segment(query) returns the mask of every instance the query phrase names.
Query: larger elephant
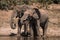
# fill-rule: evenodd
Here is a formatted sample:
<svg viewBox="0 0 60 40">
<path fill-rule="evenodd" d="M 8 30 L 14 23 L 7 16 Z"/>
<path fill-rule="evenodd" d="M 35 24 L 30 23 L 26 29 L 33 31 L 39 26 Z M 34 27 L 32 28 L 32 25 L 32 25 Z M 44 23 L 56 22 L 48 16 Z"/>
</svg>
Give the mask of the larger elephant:
<svg viewBox="0 0 60 40">
<path fill-rule="evenodd" d="M 22 10 L 20 10 L 17 12 L 16 10 L 16 14 L 15 14 L 16 16 L 15 17 L 18 17 L 19 21 L 18 21 L 18 25 L 21 27 L 21 24 L 23 24 L 25 20 L 28 19 L 29 21 L 27 21 L 27 24 L 28 22 L 32 22 L 35 27 L 41 27 L 43 29 L 43 36 L 45 36 L 46 35 L 46 31 L 47 31 L 47 24 L 48 24 L 48 15 L 40 12 L 40 10 L 36 8 L 32 8 L 30 6 L 26 6 L 25 5 L 21 8 Z M 29 16 L 30 18 L 28 18 Z M 36 23 L 37 25 L 35 25 Z M 18 12 L 20 12 L 18 13 Z M 31 20 L 31 21 L 30 20 Z M 26 24 L 26 23 L 25 24 Z M 32 24 L 31 24 L 32 25 Z M 12 26 L 11 27 L 12 27 Z"/>
<path fill-rule="evenodd" d="M 37 21 L 37 28 L 41 27 L 43 31 L 43 36 L 46 36 L 46 34 L 47 32 L 46 31 L 47 31 L 47 27 L 48 27 L 48 15 L 46 13 L 41 13 L 40 10 L 36 8 L 29 9 L 24 12 L 24 14 L 27 14 L 34 18 L 33 19 L 35 19 L 36 21 L 34 21 L 35 22 Z M 35 26 L 36 26 L 36 23 Z M 24 17 L 24 16 L 23 17 Z M 24 19 L 25 20 L 25 19 Z M 22 20 L 23 21 L 23 20 Z M 33 22 L 33 21 L 32 21 Z"/>
</svg>

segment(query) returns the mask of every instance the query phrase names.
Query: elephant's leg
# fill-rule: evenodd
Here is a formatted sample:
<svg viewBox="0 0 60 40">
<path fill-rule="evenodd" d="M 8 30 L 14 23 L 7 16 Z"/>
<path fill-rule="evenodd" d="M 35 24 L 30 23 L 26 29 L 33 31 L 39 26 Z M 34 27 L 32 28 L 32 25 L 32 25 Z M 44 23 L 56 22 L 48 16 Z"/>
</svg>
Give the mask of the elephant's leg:
<svg viewBox="0 0 60 40">
<path fill-rule="evenodd" d="M 22 26 L 19 25 L 18 28 L 18 36 L 20 36 Z"/>
<path fill-rule="evenodd" d="M 41 35 L 40 32 L 39 28 L 40 30 L 40 20 L 37 20 L 37 29 L 39 36 Z"/>
<path fill-rule="evenodd" d="M 30 29 L 29 25 L 30 27 L 29 22 L 27 19 L 25 22 L 24 20 L 24 32 L 26 36 L 30 36 L 31 35 L 30 33 Z"/>
<path fill-rule="evenodd" d="M 31 28 L 28 22 L 27 30 L 30 36 L 31 32 Z"/>
<path fill-rule="evenodd" d="M 32 23 L 34 24 L 31 24 L 31 25 L 33 32 L 33 36 L 36 37 L 38 36 L 37 28 L 35 27 L 37 27 L 36 24 Z"/>
<path fill-rule="evenodd" d="M 27 32 L 27 28 L 25 23 L 24 25 L 24 30 L 25 34 Z"/>
<path fill-rule="evenodd" d="M 46 35 L 46 28 L 43 28 L 43 37 L 47 36 Z"/>
<path fill-rule="evenodd" d="M 27 21 L 26 24 L 26 30 L 27 28 L 26 32 L 27 30 L 27 35 L 30 36 L 31 36 L 31 31 L 29 23 L 29 21 Z"/>
<path fill-rule="evenodd" d="M 18 35 L 20 35 L 22 26 L 20 19 L 18 21 Z"/>
<path fill-rule="evenodd" d="M 46 35 L 47 31 L 48 21 L 47 19 L 45 23 L 44 22 L 42 26 L 43 32 L 43 37 L 44 37 L 48 36 Z"/>
<path fill-rule="evenodd" d="M 21 32 L 21 30 L 22 26 L 18 26 L 18 36 L 20 36 Z"/>
<path fill-rule="evenodd" d="M 20 36 L 20 28 L 18 26 L 18 36 Z"/>
<path fill-rule="evenodd" d="M 48 24 L 48 20 L 47 19 L 43 32 L 43 34 L 46 38 L 47 34 L 46 36 Z"/>
<path fill-rule="evenodd" d="M 44 23 L 40 23 L 40 25 L 42 29 L 43 33 L 42 38 L 45 34 L 45 27 Z"/>
<path fill-rule="evenodd" d="M 26 21 L 26 26 L 27 32 L 31 33 L 30 32 L 30 28 L 29 21 Z"/>
<path fill-rule="evenodd" d="M 36 27 L 32 27 L 33 31 L 33 33 L 34 37 L 38 36 L 37 30 Z"/>
</svg>

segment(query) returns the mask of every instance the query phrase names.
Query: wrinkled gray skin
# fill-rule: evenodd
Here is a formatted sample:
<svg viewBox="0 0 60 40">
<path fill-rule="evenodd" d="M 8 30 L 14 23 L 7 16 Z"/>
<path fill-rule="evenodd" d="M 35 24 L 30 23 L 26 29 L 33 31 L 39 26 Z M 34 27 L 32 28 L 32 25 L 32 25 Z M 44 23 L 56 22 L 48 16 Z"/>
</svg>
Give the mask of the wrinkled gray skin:
<svg viewBox="0 0 60 40">
<path fill-rule="evenodd" d="M 24 20 L 26 20 L 28 16 L 28 15 L 24 13 L 27 9 L 32 9 L 27 5 L 21 5 L 21 6 L 14 9 L 14 12 L 11 17 L 11 23 L 10 24 L 12 29 L 15 29 L 16 27 L 16 19 L 18 19 L 18 23 L 17 21 L 18 27 L 18 34 L 20 34 L 20 32 L 22 25 L 25 25 L 25 31 L 26 29 L 26 25 L 30 24 L 29 23 L 29 21 L 26 21 Z M 22 22 L 24 21 L 25 21 L 26 22 Z M 24 15 L 24 16 L 23 17 L 23 15 Z"/>
<path fill-rule="evenodd" d="M 16 14 L 15 13 L 13 17 L 15 17 L 20 19 L 20 22 L 21 24 L 25 24 L 27 26 L 29 24 L 29 21 L 27 21 L 26 19 L 28 18 L 28 16 L 31 16 L 37 20 L 37 27 L 39 28 L 40 26 L 43 29 L 43 36 L 45 36 L 46 35 L 46 31 L 47 31 L 48 17 L 46 14 L 40 13 L 40 11 L 39 11 L 39 16 L 37 15 L 38 12 L 36 12 L 36 10 L 34 8 L 31 8 L 30 6 L 26 6 L 25 4 L 23 7 L 22 6 L 20 10 L 18 10 L 20 12 L 20 16 L 21 14 L 23 12 L 24 14 L 23 14 L 24 15 L 19 18 L 19 16 L 17 16 L 18 13 L 17 13 L 17 11 L 15 12 Z M 21 28 L 20 29 L 18 29 L 18 32 L 20 31 Z M 22 12 L 21 9 L 23 10 Z M 39 10 L 39 9 L 38 9 Z M 40 16 L 40 17 L 39 16 Z M 26 20 L 26 21 L 25 20 Z M 12 27 L 12 26 L 11 26 Z M 21 27 L 21 26 L 20 26 Z"/>
<path fill-rule="evenodd" d="M 46 36 L 47 26 L 48 26 L 48 15 L 44 13 L 41 13 L 39 10 L 39 9 L 37 9 L 38 11 L 36 12 L 36 10 L 35 10 L 36 8 L 30 9 L 30 10 L 26 10 L 24 13 L 26 14 L 28 14 L 37 20 L 37 27 L 39 29 L 40 26 L 42 29 L 43 30 L 43 37 Z M 37 13 L 40 13 L 37 15 Z M 25 15 L 28 16 L 28 15 Z M 25 20 L 27 17 L 24 20 Z M 38 15 L 40 15 L 38 16 Z M 24 16 L 23 17 L 24 17 Z M 33 22 L 33 21 L 32 21 Z M 38 31 L 38 30 L 37 31 Z"/>
</svg>

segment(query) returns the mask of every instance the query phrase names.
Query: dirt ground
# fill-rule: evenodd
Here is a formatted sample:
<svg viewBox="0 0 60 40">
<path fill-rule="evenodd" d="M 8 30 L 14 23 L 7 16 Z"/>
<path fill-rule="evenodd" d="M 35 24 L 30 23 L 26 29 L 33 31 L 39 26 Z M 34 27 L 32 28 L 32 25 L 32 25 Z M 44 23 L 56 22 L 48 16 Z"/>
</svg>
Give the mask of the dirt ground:
<svg viewBox="0 0 60 40">
<path fill-rule="evenodd" d="M 53 4 L 55 5 L 51 4 L 53 5 L 49 5 L 48 10 L 43 8 L 40 9 L 42 13 L 47 13 L 49 18 L 50 23 L 49 21 L 48 23 L 48 25 L 47 34 L 49 36 L 60 36 L 60 20 L 59 22 L 60 18 L 60 4 Z M 3 11 L 5 10 L 0 10 L 0 35 L 8 35 L 12 33 L 18 34 L 17 33 L 17 28 L 13 30 L 13 29 L 10 28 L 10 22 L 12 21 L 10 21 L 12 13 L 13 13 L 13 10 Z M 41 35 L 42 33 L 42 29 L 40 29 L 41 31 Z M 56 6 L 57 6 L 57 7 L 56 8 Z"/>
</svg>

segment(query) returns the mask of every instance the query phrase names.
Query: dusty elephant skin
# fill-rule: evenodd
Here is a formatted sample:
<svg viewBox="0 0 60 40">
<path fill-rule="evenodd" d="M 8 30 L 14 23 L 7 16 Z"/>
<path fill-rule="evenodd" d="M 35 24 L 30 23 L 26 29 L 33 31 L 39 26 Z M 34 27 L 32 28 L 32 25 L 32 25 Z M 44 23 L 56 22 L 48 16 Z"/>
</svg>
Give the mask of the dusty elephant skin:
<svg viewBox="0 0 60 40">
<path fill-rule="evenodd" d="M 47 14 L 44 14 L 39 11 L 40 10 L 35 8 L 35 10 L 38 15 L 39 18 L 37 21 L 38 22 L 38 26 L 39 26 L 39 24 L 40 24 L 40 27 L 43 29 L 43 37 L 46 36 L 47 26 L 48 26 L 48 15 Z M 40 15 L 39 14 L 40 14 Z M 40 22 L 40 23 L 39 23 Z"/>
<path fill-rule="evenodd" d="M 16 25 L 16 22 L 15 22 L 16 21 L 15 19 L 18 19 L 17 24 L 18 24 L 18 35 L 20 32 L 24 20 L 28 17 L 24 14 L 24 11 L 26 11 L 28 9 L 29 9 L 28 6 L 25 5 L 21 7 L 21 9 L 19 8 L 14 10 L 14 12 L 11 18 L 11 27 L 12 29 L 15 29 L 16 27 L 15 25 Z M 23 15 L 25 15 L 24 17 Z M 14 19 L 14 18 L 16 18 Z M 22 16 L 23 16 L 23 17 Z M 15 25 L 14 24 L 15 24 Z"/>
<path fill-rule="evenodd" d="M 48 21 L 48 16 L 45 14 L 40 12 L 40 10 L 36 8 L 32 8 L 28 6 L 23 5 L 25 6 L 21 7 L 25 9 L 21 9 L 20 11 L 16 11 L 16 13 L 14 17 L 18 18 L 18 28 L 19 26 L 18 33 L 21 29 L 23 23 L 24 26 L 24 22 L 24 21 L 28 19 L 28 22 L 27 20 L 28 24 L 26 23 L 25 24 L 27 24 L 26 26 L 29 24 L 29 22 L 31 22 L 30 27 L 32 24 L 32 27 L 34 34 L 37 35 L 37 34 L 34 33 L 38 33 L 37 32 L 37 29 L 35 29 L 41 27 L 43 30 L 43 36 L 47 35 L 46 34 L 47 27 Z M 29 17 L 30 17 L 30 18 L 29 19 Z"/>
<path fill-rule="evenodd" d="M 45 14 L 40 12 L 39 9 L 35 8 L 28 10 L 25 11 L 25 14 L 29 14 L 29 16 L 31 16 L 31 18 L 30 19 L 32 19 L 30 22 L 32 21 L 32 23 L 36 22 L 37 21 L 37 23 L 33 25 L 35 25 L 35 28 L 37 26 L 37 28 L 39 28 L 39 25 L 43 29 L 43 36 L 45 36 L 46 35 L 46 31 L 47 31 L 47 25 L 48 25 L 48 15 Z M 36 21 L 33 21 L 33 19 L 36 20 Z M 32 18 L 32 17 L 34 17 Z M 31 25 L 32 25 L 32 24 Z M 37 25 L 36 24 L 37 24 Z M 35 30 L 36 30 L 36 29 Z M 36 32 L 35 32 L 36 33 Z"/>
</svg>

